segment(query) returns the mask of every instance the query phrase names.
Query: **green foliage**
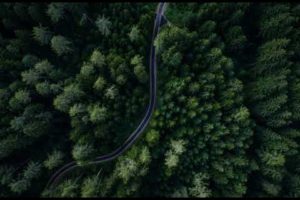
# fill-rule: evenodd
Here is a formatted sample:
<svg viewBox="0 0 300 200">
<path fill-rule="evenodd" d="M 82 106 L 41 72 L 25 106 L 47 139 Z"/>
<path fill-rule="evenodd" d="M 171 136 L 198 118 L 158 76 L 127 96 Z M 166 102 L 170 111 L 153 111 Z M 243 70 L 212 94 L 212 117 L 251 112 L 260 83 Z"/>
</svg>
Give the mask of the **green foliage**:
<svg viewBox="0 0 300 200">
<path fill-rule="evenodd" d="M 168 169 L 171 169 L 177 166 L 179 161 L 179 156 L 186 150 L 184 146 L 185 146 L 185 141 L 181 140 L 176 141 L 172 140 L 170 146 L 171 144 L 171 148 L 166 153 L 165 161 L 165 165 L 166 165 Z M 168 174 L 168 171 L 167 172 Z"/>
<path fill-rule="evenodd" d="M 106 108 L 102 106 L 102 107 L 98 105 L 95 105 L 90 108 L 90 119 L 93 123 L 97 123 L 101 122 L 100 123 L 105 121 L 107 115 L 107 111 L 108 112 Z"/>
<path fill-rule="evenodd" d="M 84 76 L 88 77 L 89 76 L 93 74 L 94 73 L 94 69 L 93 65 L 88 64 L 84 64 L 81 68 L 80 73 L 81 74 Z"/>
<path fill-rule="evenodd" d="M 175 191 L 170 195 L 172 199 L 173 198 L 188 198 L 189 196 L 188 197 L 188 192 L 186 187 L 180 187 L 182 188 L 175 189 Z"/>
<path fill-rule="evenodd" d="M 87 144 L 79 144 L 75 145 L 72 151 L 72 155 L 76 161 L 77 161 L 79 165 L 84 165 L 89 159 L 93 157 L 95 151 L 93 147 L 91 145 Z"/>
<path fill-rule="evenodd" d="M 32 69 L 30 69 L 27 71 L 22 72 L 21 77 L 22 75 L 22 81 L 26 83 L 27 84 L 28 84 L 32 85 L 37 83 L 40 77 L 39 78 L 39 74 Z"/>
<path fill-rule="evenodd" d="M 74 117 L 81 114 L 82 112 L 83 114 L 86 110 L 86 109 L 85 105 L 81 104 L 75 104 L 70 108 L 69 113 L 70 117 Z"/>
<path fill-rule="evenodd" d="M 46 74 L 50 73 L 53 68 L 53 65 L 50 64 L 48 60 L 44 60 L 35 64 L 34 69 L 40 74 Z"/>
<path fill-rule="evenodd" d="M 6 165 L 0 167 L 0 174 L 1 176 L 0 183 L 2 186 L 7 184 L 11 181 L 14 169 L 12 167 L 8 166 L 4 166 Z"/>
<path fill-rule="evenodd" d="M 89 177 L 84 180 L 81 190 L 81 196 L 85 198 L 90 197 L 98 197 L 99 193 L 100 180 L 99 176 L 94 176 L 96 177 Z"/>
<path fill-rule="evenodd" d="M 33 36 L 35 40 L 37 40 L 40 44 L 45 45 L 49 44 L 51 40 L 52 36 L 52 33 L 49 31 L 48 31 L 46 27 L 38 26 L 40 27 L 34 27 L 33 30 Z"/>
<path fill-rule="evenodd" d="M 95 23 L 98 29 L 102 35 L 107 36 L 111 33 L 111 21 L 110 23 L 109 19 L 102 15 L 101 18 L 99 15 Z"/>
<path fill-rule="evenodd" d="M 24 180 L 22 179 L 11 183 L 10 186 L 11 191 L 15 193 L 19 194 L 27 190 L 30 185 L 29 181 L 25 179 Z"/>
<path fill-rule="evenodd" d="M 44 166 L 49 169 L 53 169 L 63 163 L 63 153 L 60 151 L 54 150 L 56 151 L 54 151 L 50 154 L 48 156 L 47 160 L 44 161 Z"/>
<path fill-rule="evenodd" d="M 128 35 L 131 41 L 134 42 L 138 41 L 140 38 L 140 33 L 141 35 L 140 31 L 137 26 L 133 26 L 131 29 L 131 30 Z"/>
<path fill-rule="evenodd" d="M 54 52 L 58 54 L 57 55 L 61 56 L 62 55 L 71 53 L 73 51 L 72 42 L 67 39 L 64 37 L 60 35 L 56 36 L 53 36 L 51 40 L 51 46 Z"/>
<path fill-rule="evenodd" d="M 149 130 L 151 131 L 147 132 L 145 138 L 149 145 L 151 146 L 157 143 L 159 139 L 159 132 L 155 130 Z"/>
<path fill-rule="evenodd" d="M 113 86 L 108 87 L 105 92 L 104 96 L 109 99 L 112 100 L 116 99 L 117 96 L 119 92 L 116 86 L 115 85 L 111 85 Z"/>
<path fill-rule="evenodd" d="M 28 91 L 24 90 L 21 90 L 17 91 L 14 95 L 14 97 L 10 99 L 9 104 L 12 109 L 17 110 L 22 108 L 26 105 L 27 105 L 31 102 L 30 93 Z"/>
<path fill-rule="evenodd" d="M 208 179 L 207 175 L 200 173 L 199 173 L 195 175 L 193 181 L 193 185 L 192 187 L 188 189 L 191 196 L 192 197 L 201 198 L 205 198 L 210 197 L 211 193 L 211 192 L 208 188 L 208 184 L 206 182 L 207 178 Z"/>
<path fill-rule="evenodd" d="M 23 174 L 23 177 L 27 180 L 31 180 L 39 176 L 39 174 L 41 170 L 41 164 L 36 162 L 30 162 L 27 167 Z"/>
<path fill-rule="evenodd" d="M 50 3 L 48 6 L 47 11 L 47 15 L 51 18 L 52 22 L 56 23 L 64 18 L 64 14 L 65 4 L 63 3 Z"/>
<path fill-rule="evenodd" d="M 52 91 L 50 86 L 49 82 L 44 81 L 46 82 L 37 83 L 36 86 L 36 90 L 39 94 L 43 96 L 47 96 L 47 95 L 51 94 Z"/>
<path fill-rule="evenodd" d="M 119 164 L 116 169 L 116 172 L 118 176 L 119 177 L 126 183 L 128 182 L 129 178 L 131 178 L 137 171 L 137 165 L 136 161 L 133 160 L 129 158 L 124 158 Z"/>
<path fill-rule="evenodd" d="M 94 4 L 82 3 L 0 3 L 0 196 L 7 197 L 39 196 L 48 197 L 211 197 L 299 197 L 300 173 L 299 139 L 300 99 L 300 54 L 299 35 L 300 6 L 296 3 L 167 3 L 163 24 L 154 40 L 157 65 L 157 92 L 155 110 L 151 117 L 150 123 L 138 140 L 117 159 L 97 165 L 88 165 L 95 157 L 108 154 L 123 144 L 142 119 L 149 103 L 149 56 L 157 4 L 123 3 Z M 57 186 L 50 190 L 44 187 L 53 172 L 73 159 L 79 166 L 62 177 Z"/>
<path fill-rule="evenodd" d="M 142 61 L 142 57 L 138 55 L 137 55 L 131 59 L 131 64 L 134 65 L 134 73 L 137 77 L 140 82 L 145 83 L 148 79 L 147 73 L 144 66 L 143 67 Z"/>
<path fill-rule="evenodd" d="M 60 192 L 60 197 L 70 198 L 78 196 L 78 191 L 79 185 L 75 182 L 69 179 L 65 181 L 59 186 Z"/>
<path fill-rule="evenodd" d="M 66 87 L 65 86 L 63 93 L 59 95 L 55 98 L 53 103 L 55 107 L 59 110 L 64 112 L 68 112 L 70 108 L 71 104 L 75 103 L 77 101 L 82 97 L 84 96 L 84 92 L 80 90 L 80 88 L 76 85 L 75 85 L 72 84 Z"/>
<path fill-rule="evenodd" d="M 27 168 L 23 171 L 22 178 L 14 181 L 9 184 L 9 186 L 12 192 L 19 194 L 25 191 L 31 186 L 32 182 L 32 180 L 36 178 L 40 175 L 41 167 L 40 163 L 36 162 L 30 162 L 27 166 Z"/>
<path fill-rule="evenodd" d="M 29 68 L 34 66 L 39 60 L 36 56 L 28 54 L 23 57 L 22 62 L 26 68 Z"/>
<path fill-rule="evenodd" d="M 99 76 L 95 82 L 93 87 L 98 91 L 101 91 L 104 87 L 106 83 L 105 79 L 103 77 Z"/>
<path fill-rule="evenodd" d="M 92 53 L 90 60 L 91 62 L 92 63 L 97 66 L 97 67 L 101 69 L 105 64 L 105 58 L 104 56 L 100 51 L 96 50 Z"/>
</svg>

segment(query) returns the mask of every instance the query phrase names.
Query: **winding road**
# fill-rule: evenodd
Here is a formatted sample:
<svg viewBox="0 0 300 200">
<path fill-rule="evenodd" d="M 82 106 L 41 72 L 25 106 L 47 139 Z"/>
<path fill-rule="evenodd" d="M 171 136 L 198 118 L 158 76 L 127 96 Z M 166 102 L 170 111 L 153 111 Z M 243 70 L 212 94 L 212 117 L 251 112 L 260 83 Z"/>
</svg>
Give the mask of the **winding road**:
<svg viewBox="0 0 300 200">
<path fill-rule="evenodd" d="M 97 157 L 92 161 L 89 162 L 85 165 L 96 164 L 112 160 L 123 154 L 128 148 L 130 148 L 137 139 L 143 132 L 149 123 L 155 108 L 157 92 L 157 71 L 156 56 L 155 51 L 154 40 L 159 32 L 161 26 L 164 19 L 164 12 L 167 4 L 163 2 L 158 4 L 156 11 L 156 14 L 152 36 L 152 40 L 150 54 L 149 64 L 150 72 L 149 70 L 150 76 L 150 93 L 149 97 L 150 97 L 148 106 L 145 114 L 143 118 L 136 129 L 135 129 L 124 143 L 111 153 L 101 156 Z M 46 187 L 51 188 L 56 185 L 60 178 L 68 172 L 78 166 L 74 160 L 59 169 L 56 173 L 52 175 Z"/>
</svg>

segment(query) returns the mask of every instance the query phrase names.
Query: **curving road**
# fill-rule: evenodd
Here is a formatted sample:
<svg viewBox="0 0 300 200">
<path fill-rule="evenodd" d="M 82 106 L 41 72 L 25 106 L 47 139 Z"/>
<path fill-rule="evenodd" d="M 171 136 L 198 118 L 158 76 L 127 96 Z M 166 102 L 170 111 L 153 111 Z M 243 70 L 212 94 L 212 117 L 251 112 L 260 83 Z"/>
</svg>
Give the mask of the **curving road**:
<svg viewBox="0 0 300 200">
<path fill-rule="evenodd" d="M 154 110 L 156 102 L 157 82 L 157 70 L 155 50 L 154 44 L 154 40 L 158 33 L 164 19 L 164 14 L 166 3 L 163 2 L 158 4 L 156 11 L 156 15 L 154 23 L 154 27 L 152 35 L 152 41 L 151 45 L 149 65 L 150 71 L 150 97 L 148 107 L 146 112 L 143 118 L 138 126 L 135 130 L 128 138 L 123 144 L 114 151 L 108 154 L 101 156 L 97 157 L 92 161 L 90 161 L 87 165 L 100 163 L 112 160 L 116 158 L 125 152 L 129 148 L 130 148 L 137 139 L 142 133 L 148 125 Z M 59 179 L 65 174 L 78 166 L 74 160 L 59 169 L 50 179 L 46 188 L 55 186 Z"/>
</svg>

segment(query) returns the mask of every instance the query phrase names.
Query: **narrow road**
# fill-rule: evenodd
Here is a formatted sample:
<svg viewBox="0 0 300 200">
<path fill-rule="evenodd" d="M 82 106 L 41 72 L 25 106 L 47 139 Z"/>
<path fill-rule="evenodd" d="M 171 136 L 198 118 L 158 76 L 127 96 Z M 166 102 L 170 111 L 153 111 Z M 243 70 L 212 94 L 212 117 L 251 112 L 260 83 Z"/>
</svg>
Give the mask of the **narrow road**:
<svg viewBox="0 0 300 200">
<path fill-rule="evenodd" d="M 164 14 L 166 3 L 162 2 L 164 3 L 159 3 L 156 10 L 156 14 L 152 36 L 151 48 L 150 53 L 149 61 L 150 85 L 150 93 L 149 98 L 150 96 L 148 107 L 146 112 L 143 118 L 138 126 L 135 130 L 128 138 L 123 144 L 114 151 L 106 155 L 101 156 L 97 157 L 92 161 L 89 162 L 88 165 L 92 164 L 96 164 L 112 160 L 116 158 L 125 152 L 129 148 L 130 148 L 137 139 L 143 132 L 149 123 L 155 108 L 157 92 L 157 68 L 155 51 L 154 40 L 159 32 L 162 21 Z M 69 171 L 79 166 L 74 162 L 76 161 L 72 161 L 59 169 L 50 179 L 47 185 L 47 189 L 49 187 L 51 188 L 56 185 L 60 178 Z"/>
</svg>

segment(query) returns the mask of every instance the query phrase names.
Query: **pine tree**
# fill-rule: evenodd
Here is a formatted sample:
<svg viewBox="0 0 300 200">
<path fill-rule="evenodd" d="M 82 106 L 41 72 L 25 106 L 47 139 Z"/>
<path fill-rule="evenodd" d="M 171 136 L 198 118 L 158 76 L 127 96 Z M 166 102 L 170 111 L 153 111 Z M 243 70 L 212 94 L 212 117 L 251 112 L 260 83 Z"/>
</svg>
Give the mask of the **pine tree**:
<svg viewBox="0 0 300 200">
<path fill-rule="evenodd" d="M 70 108 L 70 106 L 84 96 L 84 92 L 80 90 L 80 88 L 76 85 L 75 85 L 72 84 L 66 87 L 65 86 L 63 93 L 59 95 L 55 98 L 53 103 L 56 108 L 64 112 L 68 112 Z"/>
<path fill-rule="evenodd" d="M 38 41 L 40 44 L 45 45 L 49 44 L 51 40 L 52 37 L 52 33 L 45 27 L 40 26 L 38 27 L 34 27 L 33 30 L 33 35 L 34 39 Z"/>
<path fill-rule="evenodd" d="M 50 154 L 48 154 L 48 156 L 47 160 L 44 161 L 44 166 L 49 169 L 51 170 L 52 169 L 60 165 L 61 163 L 62 165 L 63 159 L 62 161 L 63 157 L 63 153 L 60 151 L 54 150 L 56 151 L 54 151 Z"/>
<path fill-rule="evenodd" d="M 53 36 L 51 40 L 51 46 L 54 52 L 58 54 L 57 55 L 61 56 L 65 54 L 68 54 L 74 51 L 72 42 L 67 39 L 64 37 L 60 35 L 57 36 Z"/>
<path fill-rule="evenodd" d="M 76 161 L 77 161 L 79 165 L 83 165 L 91 158 L 92 158 L 95 152 L 94 148 L 91 145 L 87 144 L 79 144 L 75 145 L 72 151 L 72 155 Z"/>
<path fill-rule="evenodd" d="M 65 9 L 66 6 L 65 3 L 50 3 L 48 6 L 47 11 L 47 15 L 51 18 L 52 22 L 56 23 L 61 20 L 64 19 Z"/>
<path fill-rule="evenodd" d="M 102 35 L 107 36 L 111 33 L 111 23 L 108 18 L 107 18 L 103 15 L 100 17 L 99 15 L 95 23 L 98 29 Z"/>
</svg>

